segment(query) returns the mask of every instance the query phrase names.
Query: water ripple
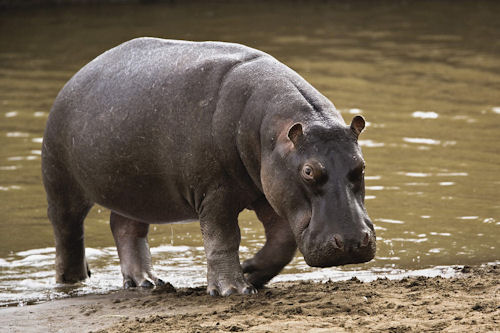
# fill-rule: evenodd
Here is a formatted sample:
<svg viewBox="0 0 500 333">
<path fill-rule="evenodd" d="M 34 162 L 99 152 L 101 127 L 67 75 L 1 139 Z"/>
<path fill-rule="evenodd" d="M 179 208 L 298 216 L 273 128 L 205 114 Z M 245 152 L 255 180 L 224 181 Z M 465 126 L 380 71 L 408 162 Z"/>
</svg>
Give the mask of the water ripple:
<svg viewBox="0 0 500 333">
<path fill-rule="evenodd" d="M 404 136 L 403 141 L 410 143 L 423 144 L 434 145 L 438 145 L 442 142 L 440 140 L 436 140 L 427 138 L 411 138 L 405 137 Z"/>
<path fill-rule="evenodd" d="M 18 112 L 16 111 L 12 111 L 5 113 L 5 117 L 8 118 L 16 117 L 18 114 Z"/>
<path fill-rule="evenodd" d="M 375 219 L 375 221 L 384 223 L 397 224 L 404 224 L 404 222 L 399 220 L 391 219 L 382 218 L 379 218 Z"/>
<path fill-rule="evenodd" d="M 416 118 L 425 119 L 436 119 L 438 118 L 438 114 L 436 112 L 428 111 L 416 111 L 412 113 L 412 117 Z"/>
</svg>

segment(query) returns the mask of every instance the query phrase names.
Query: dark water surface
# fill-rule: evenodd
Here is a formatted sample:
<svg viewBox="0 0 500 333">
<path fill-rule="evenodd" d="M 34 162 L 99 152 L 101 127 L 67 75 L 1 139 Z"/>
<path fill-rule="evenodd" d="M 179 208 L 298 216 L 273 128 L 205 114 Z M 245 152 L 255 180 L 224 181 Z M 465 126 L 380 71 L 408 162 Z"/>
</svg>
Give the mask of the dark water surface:
<svg viewBox="0 0 500 333">
<path fill-rule="evenodd" d="M 87 256 L 94 274 L 88 282 L 70 290 L 55 285 L 52 230 L 46 217 L 46 203 L 40 175 L 40 150 L 44 126 L 52 103 L 60 88 L 77 70 L 100 53 L 133 37 L 144 36 L 194 40 L 218 40 L 242 43 L 268 52 L 297 71 L 334 102 L 348 123 L 354 114 L 363 114 L 370 123 L 360 140 L 367 164 L 367 208 L 376 226 L 378 251 L 376 259 L 367 264 L 327 269 L 309 269 L 299 254 L 279 278 L 339 279 L 354 274 L 368 278 L 382 274 L 450 272 L 435 266 L 484 263 L 500 260 L 500 19 L 500 2 L 490 1 L 463 2 L 425 1 L 415 3 L 355 1 L 330 4 L 319 2 L 212 4 L 197 3 L 178 5 L 115 5 L 92 7 L 73 7 L 0 12 L 0 304 L 58 297 L 71 293 L 102 292 L 122 286 L 119 265 L 108 223 L 109 211 L 95 206 L 86 223 Z M 205 260 L 198 223 L 155 226 L 150 235 L 154 263 L 160 275 L 178 287 L 205 283 Z M 241 257 L 248 258 L 262 246 L 265 240 L 262 228 L 252 212 L 243 212 L 240 216 L 242 235 Z"/>
</svg>

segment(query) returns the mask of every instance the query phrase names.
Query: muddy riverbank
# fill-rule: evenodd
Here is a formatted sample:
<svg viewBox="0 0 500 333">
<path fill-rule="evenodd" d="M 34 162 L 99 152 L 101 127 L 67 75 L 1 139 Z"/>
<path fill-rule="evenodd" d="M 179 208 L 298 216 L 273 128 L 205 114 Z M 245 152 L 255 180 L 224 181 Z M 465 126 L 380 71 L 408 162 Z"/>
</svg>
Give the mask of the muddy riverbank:
<svg viewBox="0 0 500 333">
<path fill-rule="evenodd" d="M 275 283 L 252 296 L 210 297 L 205 294 L 204 288 L 186 288 L 176 290 L 171 286 L 151 291 L 120 291 L 104 295 L 94 295 L 58 300 L 37 305 L 0 309 L 0 327 L 8 332 L 90 332 L 230 332 L 239 331 L 262 332 L 321 332 L 380 331 L 389 332 L 444 331 L 493 332 L 500 327 L 500 303 L 499 265 L 457 268 L 456 278 L 437 278 L 414 277 L 397 280 L 379 279 L 369 283 L 363 283 L 356 279 L 339 282 L 315 283 L 306 281 L 289 283 Z"/>
</svg>

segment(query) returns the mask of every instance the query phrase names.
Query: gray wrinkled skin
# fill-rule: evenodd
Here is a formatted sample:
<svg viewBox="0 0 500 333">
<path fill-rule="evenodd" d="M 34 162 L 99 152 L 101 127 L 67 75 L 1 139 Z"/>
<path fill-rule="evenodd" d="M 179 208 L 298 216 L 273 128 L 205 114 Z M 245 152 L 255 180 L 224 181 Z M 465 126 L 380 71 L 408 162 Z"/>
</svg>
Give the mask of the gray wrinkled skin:
<svg viewBox="0 0 500 333">
<path fill-rule="evenodd" d="M 321 267 L 369 261 L 375 254 L 375 232 L 364 207 L 364 162 L 356 139 L 364 127 L 364 120 L 359 116 L 347 127 L 334 105 L 296 73 L 267 54 L 238 44 L 211 42 L 199 43 L 140 37 L 120 45 L 104 53 L 82 68 L 63 88 L 57 97 L 48 120 L 42 149 L 42 168 L 48 203 L 48 215 L 54 230 L 56 246 L 56 277 L 58 282 L 70 283 L 86 279 L 91 274 L 85 259 L 83 220 L 93 204 L 97 203 L 111 210 L 110 226 L 118 249 L 125 287 L 151 287 L 164 283 L 153 272 L 147 237 L 149 224 L 196 220 L 200 221 L 208 265 L 208 294 L 253 293 L 277 274 L 292 259 L 298 245 L 308 264 Z M 267 239 L 265 246 L 251 259 L 240 265 L 238 253 L 240 233 L 237 221 L 238 214 L 245 208 L 254 210 L 264 225 Z"/>
</svg>

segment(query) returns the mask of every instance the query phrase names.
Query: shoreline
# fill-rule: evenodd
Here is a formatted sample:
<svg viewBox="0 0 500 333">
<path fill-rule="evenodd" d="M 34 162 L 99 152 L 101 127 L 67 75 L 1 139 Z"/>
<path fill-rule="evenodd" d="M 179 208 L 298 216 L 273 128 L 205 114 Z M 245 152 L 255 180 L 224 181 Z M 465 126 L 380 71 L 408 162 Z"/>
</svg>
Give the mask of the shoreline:
<svg viewBox="0 0 500 333">
<path fill-rule="evenodd" d="M 204 287 L 175 289 L 171 286 L 150 290 L 122 290 L 105 294 L 66 298 L 33 305 L 0 309 L 0 326 L 8 332 L 99 332 L 103 333 L 124 332 L 226 332 L 239 331 L 262 332 L 270 331 L 311 332 L 388 331 L 392 332 L 447 331 L 492 332 L 500 328 L 500 266 L 496 264 L 478 266 L 465 266 L 453 277 L 406 277 L 400 280 L 380 279 L 370 282 L 362 282 L 356 278 L 345 281 L 331 281 L 322 283 L 306 281 L 272 283 L 255 295 L 234 295 L 227 298 L 206 296 Z"/>
<path fill-rule="evenodd" d="M 377 279 L 384 278 L 391 280 L 399 280 L 406 277 L 416 277 L 420 276 L 431 277 L 441 276 L 447 278 L 455 277 L 458 272 L 465 266 L 470 265 L 460 265 L 446 265 L 415 269 L 407 269 L 395 268 L 389 269 L 385 268 L 363 269 L 352 270 L 348 269 L 335 271 L 336 272 L 319 270 L 311 272 L 293 273 L 281 273 L 274 277 L 270 284 L 281 283 L 307 281 L 312 282 L 323 283 L 329 281 L 336 282 L 349 280 L 354 277 L 363 282 L 371 282 Z M 5 308 L 29 306 L 42 304 L 46 302 L 76 297 L 104 295 L 113 293 L 122 290 L 120 283 L 121 275 L 117 275 L 116 286 L 105 289 L 99 289 L 98 285 L 84 287 L 90 280 L 86 282 L 68 286 L 64 285 L 58 285 L 50 287 L 42 292 L 38 290 L 39 293 L 43 293 L 45 297 L 37 297 L 13 299 L 10 300 L 0 299 L 0 310 Z M 203 282 L 180 284 L 177 282 L 172 282 L 175 288 L 196 288 L 205 285 Z M 473 266 L 500 265 L 500 261 L 475 264 Z M 101 278 L 98 273 L 94 278 Z M 84 288 L 94 289 L 85 291 Z M 164 277 L 164 280 L 169 281 L 169 279 Z"/>
</svg>

